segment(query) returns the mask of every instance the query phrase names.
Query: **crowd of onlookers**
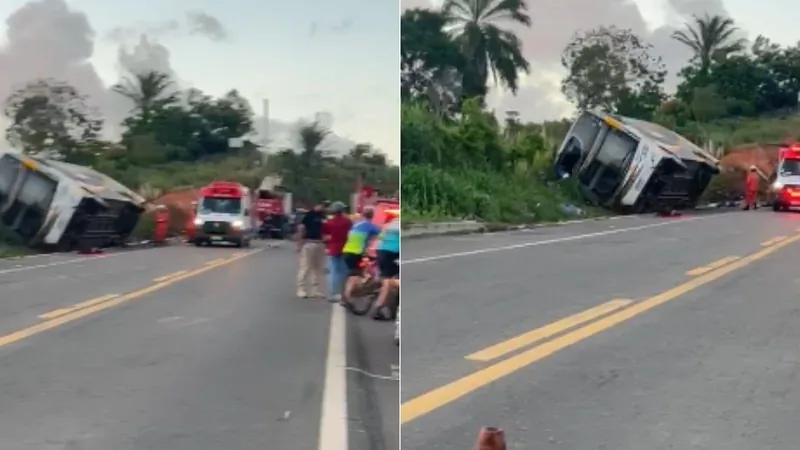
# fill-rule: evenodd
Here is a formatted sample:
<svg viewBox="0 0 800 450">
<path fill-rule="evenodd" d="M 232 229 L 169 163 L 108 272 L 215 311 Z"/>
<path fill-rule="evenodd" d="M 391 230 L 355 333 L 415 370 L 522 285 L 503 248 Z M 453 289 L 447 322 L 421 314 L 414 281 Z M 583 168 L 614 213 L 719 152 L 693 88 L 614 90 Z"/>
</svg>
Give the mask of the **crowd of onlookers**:
<svg viewBox="0 0 800 450">
<path fill-rule="evenodd" d="M 386 211 L 384 223 L 375 223 L 374 209 L 366 208 L 358 215 L 351 217 L 347 214 L 345 205 L 340 202 L 322 202 L 307 212 L 299 220 L 296 233 L 297 250 L 299 254 L 299 270 L 297 280 L 297 296 L 303 298 L 327 298 L 332 302 L 337 302 L 346 307 L 354 289 L 362 279 L 362 262 L 365 257 L 374 259 L 381 277 L 381 288 L 371 316 L 378 320 L 392 319 L 387 303 L 389 292 L 392 288 L 391 282 L 399 273 L 400 234 L 399 211 Z M 324 278 L 327 270 L 327 284 Z"/>
</svg>

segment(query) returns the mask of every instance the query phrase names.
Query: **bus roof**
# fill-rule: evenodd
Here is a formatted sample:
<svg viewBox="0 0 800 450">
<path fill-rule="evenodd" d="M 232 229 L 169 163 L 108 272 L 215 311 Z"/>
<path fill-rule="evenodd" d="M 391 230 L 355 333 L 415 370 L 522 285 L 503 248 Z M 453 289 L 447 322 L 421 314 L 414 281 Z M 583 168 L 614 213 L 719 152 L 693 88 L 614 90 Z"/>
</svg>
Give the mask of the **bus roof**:
<svg viewBox="0 0 800 450">
<path fill-rule="evenodd" d="M 66 183 L 87 194 L 104 199 L 131 202 L 141 207 L 145 204 L 145 199 L 132 190 L 106 175 L 91 168 L 46 158 L 35 157 L 13 152 L 0 152 L 0 156 L 7 155 L 19 160 L 28 168 L 39 172 L 51 178 L 58 183 Z"/>
<path fill-rule="evenodd" d="M 591 113 L 613 127 L 613 123 L 621 124 L 625 131 L 641 138 L 646 138 L 656 142 L 660 148 L 674 155 L 683 160 L 697 161 L 715 166 L 719 164 L 719 161 L 700 147 L 690 141 L 679 134 L 660 125 L 655 123 L 642 120 L 595 111 L 591 111 Z"/>
</svg>

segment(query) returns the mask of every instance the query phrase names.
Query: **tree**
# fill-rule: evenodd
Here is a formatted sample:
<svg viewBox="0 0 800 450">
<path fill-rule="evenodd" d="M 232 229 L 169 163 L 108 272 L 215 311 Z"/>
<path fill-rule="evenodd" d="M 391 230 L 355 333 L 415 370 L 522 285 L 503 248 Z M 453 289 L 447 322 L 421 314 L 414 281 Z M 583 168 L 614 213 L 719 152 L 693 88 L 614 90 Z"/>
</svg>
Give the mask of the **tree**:
<svg viewBox="0 0 800 450">
<path fill-rule="evenodd" d="M 660 59 L 649 54 L 652 46 L 644 42 L 630 30 L 613 27 L 599 27 L 582 34 L 576 34 L 562 53 L 562 65 L 569 72 L 562 82 L 562 92 L 580 109 L 601 108 L 610 112 L 633 114 L 646 118 L 656 110 L 665 96 L 661 88 L 666 72 Z"/>
<path fill-rule="evenodd" d="M 447 22 L 446 17 L 441 13 L 425 9 L 412 9 L 404 12 L 401 18 L 401 100 L 406 101 L 428 101 L 435 110 L 445 112 L 458 103 L 461 92 L 461 71 L 464 65 L 464 58 L 459 48 L 443 30 Z"/>
<path fill-rule="evenodd" d="M 131 100 L 134 104 L 134 120 L 147 123 L 155 110 L 159 110 L 176 103 L 178 99 L 177 93 L 174 89 L 174 84 L 169 75 L 155 71 L 148 71 L 126 77 L 119 83 L 111 87 L 113 91 Z"/>
<path fill-rule="evenodd" d="M 96 140 L 103 125 L 102 120 L 95 118 L 92 110 L 88 107 L 84 97 L 75 89 L 68 84 L 51 79 L 42 79 L 34 81 L 15 91 L 8 97 L 5 103 L 4 113 L 12 122 L 6 130 L 7 140 L 14 146 L 21 148 L 23 152 L 30 154 L 42 154 L 70 161 L 84 143 Z"/>
<path fill-rule="evenodd" d="M 197 91 L 192 91 L 189 97 L 189 107 L 187 111 L 188 120 L 192 125 L 194 139 L 193 144 L 190 148 L 190 154 L 195 158 L 200 158 L 204 156 L 225 154 L 231 151 L 229 147 L 230 139 L 244 137 L 253 132 L 253 113 L 248 102 L 235 90 L 231 90 L 222 97 L 214 99 Z"/>
<path fill-rule="evenodd" d="M 530 67 L 522 52 L 522 42 L 513 32 L 500 27 L 499 21 L 530 27 L 531 19 L 527 12 L 527 3 L 523 0 L 490 0 L 482 1 L 458 0 L 446 0 L 442 7 L 442 12 L 447 18 L 449 24 L 455 27 L 455 39 L 465 58 L 465 66 L 463 72 L 463 91 L 465 96 L 484 98 L 488 90 L 487 82 L 491 73 L 495 82 L 505 85 L 513 93 L 517 92 L 520 73 L 529 73 Z"/>
<path fill-rule="evenodd" d="M 304 124 L 299 127 L 298 133 L 298 137 L 301 149 L 299 156 L 300 163 L 304 169 L 308 170 L 313 169 L 320 164 L 328 152 L 320 148 L 332 131 L 322 126 L 316 121 L 309 124 Z"/>
<path fill-rule="evenodd" d="M 694 53 L 694 57 L 698 64 L 700 73 L 707 74 L 713 61 L 721 60 L 734 53 L 744 50 L 746 43 L 745 39 L 735 37 L 739 30 L 732 19 L 723 17 L 718 15 L 712 16 L 705 15 L 704 17 L 694 17 L 694 24 L 687 23 L 684 30 L 680 30 L 673 33 L 673 38 L 690 48 Z"/>
</svg>

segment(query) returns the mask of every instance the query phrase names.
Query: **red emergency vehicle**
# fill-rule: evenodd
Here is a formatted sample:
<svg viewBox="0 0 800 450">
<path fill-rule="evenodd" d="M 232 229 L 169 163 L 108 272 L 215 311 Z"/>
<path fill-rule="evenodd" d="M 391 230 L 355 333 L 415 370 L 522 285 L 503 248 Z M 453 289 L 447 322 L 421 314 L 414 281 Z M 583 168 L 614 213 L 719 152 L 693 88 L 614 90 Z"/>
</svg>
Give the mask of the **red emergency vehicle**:
<svg viewBox="0 0 800 450">
<path fill-rule="evenodd" d="M 224 243 L 232 243 L 238 247 L 248 247 L 255 231 L 255 221 L 251 210 L 253 205 L 252 197 L 249 189 L 240 183 L 228 181 L 214 181 L 202 189 L 196 203 L 193 242 L 198 246 L 205 244 Z"/>
<path fill-rule="evenodd" d="M 772 185 L 772 206 L 774 211 L 781 211 L 800 206 L 800 143 L 790 143 L 780 148 L 779 153 L 779 158 Z"/>
</svg>

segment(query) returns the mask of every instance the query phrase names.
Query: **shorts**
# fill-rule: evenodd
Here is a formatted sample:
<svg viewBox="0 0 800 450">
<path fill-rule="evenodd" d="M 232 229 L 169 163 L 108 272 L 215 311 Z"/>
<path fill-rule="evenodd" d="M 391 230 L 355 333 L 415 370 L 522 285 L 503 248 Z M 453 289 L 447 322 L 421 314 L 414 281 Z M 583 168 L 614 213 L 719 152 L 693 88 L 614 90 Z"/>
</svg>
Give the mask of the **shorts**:
<svg viewBox="0 0 800 450">
<path fill-rule="evenodd" d="M 378 250 L 377 253 L 377 263 L 381 278 L 392 278 L 399 275 L 399 253 L 382 250 Z"/>
<path fill-rule="evenodd" d="M 348 276 L 357 276 L 361 274 L 361 269 L 360 265 L 363 258 L 363 255 L 348 253 L 343 253 L 342 258 L 347 268 Z"/>
</svg>

